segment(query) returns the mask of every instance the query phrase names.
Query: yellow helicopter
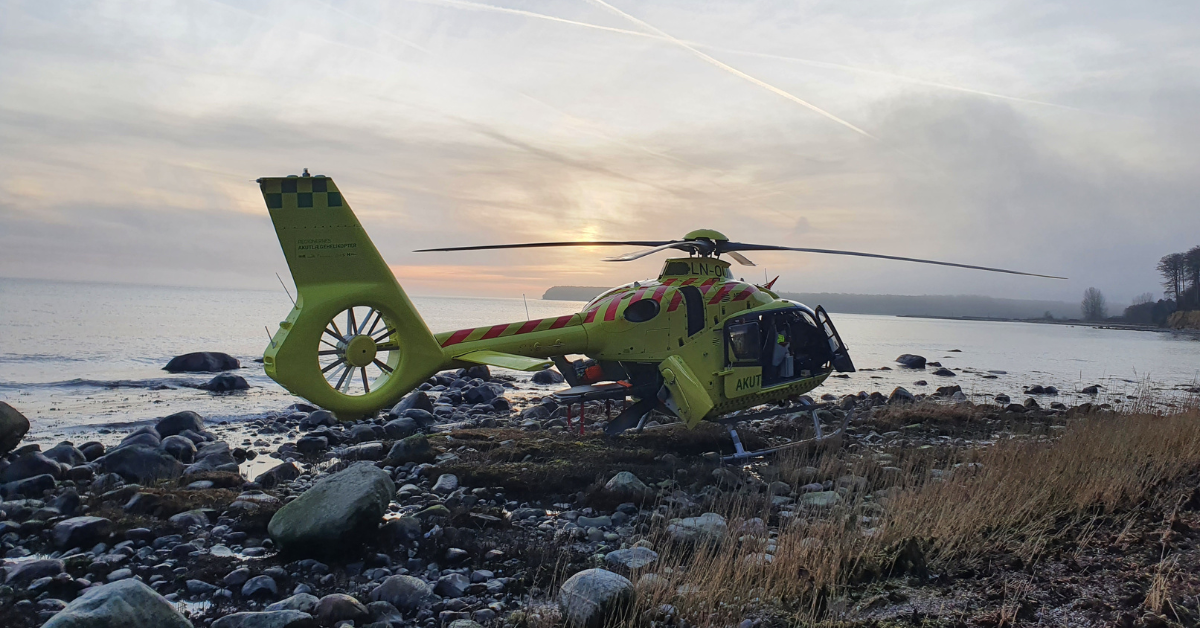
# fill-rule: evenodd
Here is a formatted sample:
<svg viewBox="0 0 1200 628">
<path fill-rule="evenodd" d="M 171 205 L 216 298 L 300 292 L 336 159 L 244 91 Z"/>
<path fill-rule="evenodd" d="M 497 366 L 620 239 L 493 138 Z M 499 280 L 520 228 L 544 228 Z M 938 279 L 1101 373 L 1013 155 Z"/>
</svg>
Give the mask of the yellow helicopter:
<svg viewBox="0 0 1200 628">
<path fill-rule="evenodd" d="M 1061 277 L 930 260 L 849 251 L 738 243 L 713 230 L 694 230 L 679 240 L 548 242 L 425 249 L 420 252 L 583 246 L 648 247 L 607 261 L 629 261 L 668 249 L 686 252 L 689 256 L 667 259 L 658 278 L 626 284 L 602 293 L 576 314 L 433 334 L 404 292 L 331 178 L 307 174 L 257 179 L 299 294 L 294 307 L 273 336 L 264 356 L 265 372 L 283 387 L 346 420 L 361 418 L 391 405 L 439 371 L 481 364 L 528 372 L 555 365 L 571 387 L 555 395 L 570 405 L 595 400 L 633 401 L 604 428 L 612 435 L 642 424 L 652 409 L 675 415 L 690 428 L 705 420 L 720 421 L 741 410 L 797 398 L 820 385 L 833 371 L 854 372 L 849 352 L 825 310 L 780 298 L 770 284 L 755 285 L 734 279 L 727 258 L 751 266 L 744 251 L 794 251 L 887 259 L 1057 279 Z M 738 421 L 795 410 L 784 408 L 734 417 Z M 582 355 L 588 358 L 568 362 L 569 355 Z"/>
</svg>

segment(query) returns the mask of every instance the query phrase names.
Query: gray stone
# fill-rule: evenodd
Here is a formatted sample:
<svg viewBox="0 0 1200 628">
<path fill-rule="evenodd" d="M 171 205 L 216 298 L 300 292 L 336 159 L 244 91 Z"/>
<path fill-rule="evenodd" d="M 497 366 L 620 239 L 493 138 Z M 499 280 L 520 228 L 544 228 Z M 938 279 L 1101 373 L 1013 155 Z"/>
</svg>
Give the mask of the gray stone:
<svg viewBox="0 0 1200 628">
<path fill-rule="evenodd" d="M 269 611 L 292 610 L 310 614 L 314 613 L 319 600 L 317 597 L 308 593 L 298 593 L 287 598 L 271 604 L 265 608 Z"/>
<path fill-rule="evenodd" d="M 405 410 L 416 409 L 424 410 L 431 413 L 433 409 L 433 400 L 423 391 L 414 391 L 406 396 L 391 409 L 389 416 L 394 419 L 404 415 Z"/>
<path fill-rule="evenodd" d="M 564 382 L 564 377 L 556 370 L 552 368 L 536 372 L 531 378 L 532 383 L 544 385 L 558 384 Z"/>
<path fill-rule="evenodd" d="M 668 526 L 667 531 L 674 541 L 682 543 L 699 543 L 718 544 L 724 541 L 728 528 L 725 518 L 715 513 L 705 513 L 700 516 L 678 519 L 672 519 Z"/>
<path fill-rule="evenodd" d="M 78 448 L 74 447 L 72 443 L 64 441 L 52 448 L 42 453 L 45 457 L 70 467 L 81 465 L 87 462 L 87 458 Z"/>
<path fill-rule="evenodd" d="M 391 518 L 382 526 L 381 531 L 384 535 L 396 541 L 406 544 L 420 539 L 422 535 L 421 522 L 414 517 L 406 517 Z"/>
<path fill-rule="evenodd" d="M 261 612 L 239 612 L 221 617 L 212 623 L 212 628 L 315 628 L 317 624 L 314 618 L 308 613 L 295 610 L 276 610 Z"/>
<path fill-rule="evenodd" d="M 275 580 L 267 575 L 258 575 L 246 581 L 241 590 L 242 597 L 251 597 L 257 595 L 267 595 L 273 597 L 277 595 L 278 589 Z"/>
<path fill-rule="evenodd" d="M 394 484 L 386 472 L 368 463 L 360 463 L 320 480 L 299 497 L 281 508 L 268 523 L 268 532 L 272 540 L 285 551 L 299 554 L 332 553 L 358 542 L 376 530 L 395 490 Z"/>
<path fill-rule="evenodd" d="M 417 434 L 403 439 L 395 443 L 386 458 L 388 462 L 394 465 L 400 465 L 410 462 L 419 463 L 430 462 L 434 460 L 435 454 L 425 435 Z"/>
<path fill-rule="evenodd" d="M 155 426 L 155 430 L 163 438 L 180 434 L 186 430 L 190 430 L 196 433 L 200 433 L 204 431 L 204 422 L 202 417 L 198 414 L 192 411 L 183 411 L 168 416 L 160 420 Z"/>
<path fill-rule="evenodd" d="M 290 482 L 300 476 L 301 470 L 292 462 L 285 462 L 275 466 L 256 477 L 254 481 L 265 488 L 270 488 L 282 483 Z"/>
<path fill-rule="evenodd" d="M 0 481 L 7 483 L 20 481 L 44 474 L 48 474 L 57 479 L 61 479 L 65 472 L 64 466 L 58 462 L 47 457 L 38 451 L 32 451 L 24 454 L 6 467 L 0 475 Z"/>
<path fill-rule="evenodd" d="M 43 625 L 43 628 L 112 628 L 136 626 L 150 628 L 192 628 L 192 624 L 169 602 L 148 586 L 132 577 L 116 582 L 88 589 Z"/>
<path fill-rule="evenodd" d="M 161 444 L 162 449 L 170 454 L 181 462 L 186 464 L 194 461 L 197 451 L 196 447 L 192 440 L 180 435 L 173 435 L 165 438 Z"/>
<path fill-rule="evenodd" d="M 916 369 L 924 369 L 926 364 L 926 358 L 922 356 L 913 354 L 901 354 L 895 361 L 905 367 Z"/>
<path fill-rule="evenodd" d="M 457 476 L 450 474 L 444 474 L 440 476 L 431 489 L 431 492 L 442 495 L 447 495 L 458 489 L 459 484 Z"/>
<path fill-rule="evenodd" d="M 249 384 L 241 375 L 221 374 L 212 378 L 209 382 L 199 385 L 198 388 L 214 392 L 227 392 L 239 390 L 246 390 L 250 388 Z"/>
<path fill-rule="evenodd" d="M 126 481 L 142 484 L 151 484 L 161 479 L 172 479 L 180 476 L 184 468 L 180 462 L 164 451 L 141 445 L 132 445 L 113 450 L 97 460 L 102 470 L 107 473 L 116 473 Z"/>
<path fill-rule="evenodd" d="M 394 439 L 402 439 L 414 435 L 419 429 L 419 425 L 412 417 L 399 417 L 387 423 L 383 426 L 388 437 Z"/>
<path fill-rule="evenodd" d="M 384 443 L 377 441 L 349 446 L 339 451 L 338 456 L 344 460 L 365 460 L 376 461 L 383 458 L 385 451 Z"/>
<path fill-rule="evenodd" d="M 634 586 L 629 580 L 618 574 L 602 569 L 589 569 L 575 574 L 562 585 L 559 592 L 558 603 L 566 625 L 584 628 L 598 628 L 604 625 L 621 623 L 622 615 L 631 608 L 635 597 Z"/>
<path fill-rule="evenodd" d="M 56 483 L 54 477 L 48 474 L 44 474 L 13 482 L 0 484 L 0 495 L 7 497 L 17 496 L 34 497 L 40 497 L 44 491 L 53 489 Z"/>
<path fill-rule="evenodd" d="M 65 568 L 64 561 L 57 559 L 37 559 L 4 566 L 6 572 L 5 583 L 15 587 L 20 587 L 40 578 L 53 576 L 64 573 Z"/>
<path fill-rule="evenodd" d="M 250 579 L 250 570 L 246 567 L 242 567 L 234 570 L 227 574 L 222 580 L 223 583 L 232 587 L 237 587 L 242 585 Z"/>
<path fill-rule="evenodd" d="M 30 424 L 27 418 L 7 403 L 0 401 L 0 456 L 16 448 L 30 428 Z"/>
<path fill-rule="evenodd" d="M 605 490 L 611 494 L 618 497 L 633 500 L 638 500 L 648 498 L 652 493 L 650 490 L 637 476 L 630 472 L 626 471 L 621 471 L 614 475 L 605 485 Z"/>
<path fill-rule="evenodd" d="M 335 593 L 322 597 L 318 602 L 316 608 L 317 617 L 323 622 L 330 623 L 345 620 L 357 621 L 370 617 L 366 607 L 353 597 L 345 594 Z"/>
<path fill-rule="evenodd" d="M 391 628 L 391 624 L 403 624 L 404 620 L 399 610 L 393 605 L 385 601 L 375 601 L 367 604 L 366 606 L 370 616 L 369 618 L 372 623 L 367 625 L 378 625 L 382 628 L 385 626 Z"/>
<path fill-rule="evenodd" d="M 307 435 L 298 439 L 296 443 L 296 449 L 302 454 L 314 454 L 329 449 L 329 442 L 327 438 L 323 436 L 317 436 Z"/>
<path fill-rule="evenodd" d="M 91 516 L 82 516 L 68 519 L 57 523 L 52 530 L 52 536 L 55 546 L 61 549 L 77 547 L 87 548 L 108 537 L 111 523 L 108 519 Z"/>
<path fill-rule="evenodd" d="M 299 422 L 302 429 L 309 429 L 324 426 L 332 427 L 338 424 L 338 421 L 332 413 L 326 410 L 315 410 Z"/>
<path fill-rule="evenodd" d="M 371 591 L 370 596 L 371 601 L 383 601 L 389 603 L 398 609 L 410 611 L 415 609 L 432 594 L 430 588 L 425 582 L 418 578 L 406 575 L 396 575 L 387 578 L 377 587 Z"/>
<path fill-rule="evenodd" d="M 188 579 L 185 583 L 185 587 L 188 592 L 193 595 L 207 595 L 213 593 L 220 587 L 197 579 Z"/>
<path fill-rule="evenodd" d="M 917 400 L 912 394 L 903 387 L 897 386 L 889 396 L 888 401 L 889 404 L 902 404 L 913 403 Z"/>
<path fill-rule="evenodd" d="M 835 491 L 818 491 L 804 494 L 800 496 L 800 503 L 805 506 L 816 508 L 826 508 L 831 507 L 837 504 L 841 501 L 841 496 Z"/>
<path fill-rule="evenodd" d="M 618 567 L 628 570 L 634 570 L 643 568 L 655 562 L 658 557 L 657 553 L 645 547 L 635 547 L 633 548 L 617 550 L 609 553 L 605 556 L 605 563 L 613 567 Z"/>
<path fill-rule="evenodd" d="M 459 573 L 452 573 L 440 577 L 435 585 L 434 592 L 444 597 L 453 598 L 459 598 L 466 594 L 467 589 L 470 585 L 469 578 Z"/>
<path fill-rule="evenodd" d="M 944 367 L 940 367 L 931 373 L 934 375 L 950 377 L 956 376 L 956 373 Z"/>
</svg>

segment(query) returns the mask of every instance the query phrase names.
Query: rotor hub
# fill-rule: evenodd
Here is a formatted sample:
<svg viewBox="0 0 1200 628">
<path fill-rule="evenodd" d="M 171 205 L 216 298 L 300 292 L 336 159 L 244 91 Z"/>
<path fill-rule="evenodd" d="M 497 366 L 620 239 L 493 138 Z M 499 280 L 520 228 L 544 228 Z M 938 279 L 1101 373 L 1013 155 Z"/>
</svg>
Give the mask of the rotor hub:
<svg viewBox="0 0 1200 628">
<path fill-rule="evenodd" d="M 364 367 L 371 364 L 375 359 L 377 353 L 377 349 L 375 341 L 371 336 L 365 334 L 361 334 L 350 337 L 342 348 L 342 353 L 341 357 L 350 365 L 357 368 Z"/>
</svg>

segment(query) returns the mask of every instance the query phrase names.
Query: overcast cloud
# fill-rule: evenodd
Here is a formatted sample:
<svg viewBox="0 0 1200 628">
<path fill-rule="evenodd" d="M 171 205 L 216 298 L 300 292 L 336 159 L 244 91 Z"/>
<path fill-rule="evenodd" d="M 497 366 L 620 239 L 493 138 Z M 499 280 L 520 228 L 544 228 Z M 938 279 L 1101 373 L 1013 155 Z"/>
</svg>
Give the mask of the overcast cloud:
<svg viewBox="0 0 1200 628">
<path fill-rule="evenodd" d="M 253 178 L 310 171 L 333 176 L 410 294 L 536 295 L 552 284 L 608 285 L 656 274 L 663 254 L 625 264 L 600 263 L 601 249 L 413 255 L 413 248 L 556 239 L 668 239 L 707 226 L 740 241 L 873 251 L 1069 276 L 1070 281 L 1052 281 L 881 261 L 760 252 L 745 277 L 780 274 L 784 290 L 909 294 L 972 294 L 1074 300 L 1093 284 L 1119 303 L 1158 287 L 1153 265 L 1161 255 L 1200 244 L 1200 5 L 1194 2 L 628 2 L 550 1 L 368 0 L 50 2 L 0 2 L 0 276 L 271 288 L 287 269 Z"/>
</svg>

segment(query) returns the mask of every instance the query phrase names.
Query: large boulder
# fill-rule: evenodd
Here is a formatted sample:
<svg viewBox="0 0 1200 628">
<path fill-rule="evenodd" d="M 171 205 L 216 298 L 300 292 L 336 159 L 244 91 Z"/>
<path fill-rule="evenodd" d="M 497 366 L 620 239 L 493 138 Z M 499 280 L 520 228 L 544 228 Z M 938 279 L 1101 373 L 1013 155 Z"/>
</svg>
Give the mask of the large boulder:
<svg viewBox="0 0 1200 628">
<path fill-rule="evenodd" d="M 394 484 L 386 472 L 368 463 L 359 463 L 319 481 L 300 496 L 277 511 L 268 524 L 268 533 L 277 546 L 290 553 L 327 554 L 357 543 L 377 529 L 395 490 Z"/>
<path fill-rule="evenodd" d="M 168 416 L 160 420 L 155 426 L 155 431 L 163 438 L 179 434 L 186 430 L 190 430 L 197 433 L 204 432 L 204 420 L 200 415 L 192 411 L 183 411 Z"/>
<path fill-rule="evenodd" d="M 315 619 L 308 613 L 295 610 L 275 610 L 262 612 L 238 612 L 221 617 L 212 623 L 212 628 L 315 628 L 317 624 Z"/>
<path fill-rule="evenodd" d="M 48 474 L 59 480 L 65 472 L 64 466 L 54 460 L 48 458 L 40 452 L 34 451 L 25 454 L 9 465 L 0 476 L 0 482 L 15 482 L 44 474 Z"/>
<path fill-rule="evenodd" d="M 172 373 L 183 372 L 217 372 L 241 368 L 238 360 L 227 354 L 218 352 L 195 352 L 172 358 L 163 369 Z"/>
<path fill-rule="evenodd" d="M 30 424 L 27 418 L 9 404 L 0 401 L 0 455 L 6 454 L 17 446 L 30 428 Z"/>
<path fill-rule="evenodd" d="M 895 361 L 903 366 L 903 367 L 915 369 L 924 369 L 926 365 L 926 358 L 920 355 L 908 354 L 901 354 Z"/>
<path fill-rule="evenodd" d="M 112 628 L 134 626 L 161 628 L 192 628 L 192 624 L 169 602 L 144 583 L 134 578 L 128 578 L 108 584 L 88 589 L 43 625 L 43 628 Z"/>
<path fill-rule="evenodd" d="M 432 594 L 430 587 L 421 579 L 406 575 L 396 575 L 387 578 L 370 593 L 370 600 L 375 601 L 386 601 L 402 611 L 409 611 L 417 609 L 423 601 Z"/>
<path fill-rule="evenodd" d="M 109 534 L 111 523 L 108 519 L 91 516 L 81 516 L 64 520 L 54 525 L 52 532 L 53 541 L 56 547 L 63 549 L 78 547 L 88 548 L 107 538 Z"/>
<path fill-rule="evenodd" d="M 697 543 L 720 544 L 725 538 L 728 531 L 726 520 L 721 515 L 714 513 L 705 513 L 698 517 L 691 517 L 679 519 L 672 519 L 668 526 L 667 531 L 674 541 L 682 543 Z"/>
<path fill-rule="evenodd" d="M 132 445 L 115 449 L 98 459 L 101 470 L 107 473 L 116 473 L 126 481 L 142 484 L 149 484 L 162 479 L 171 479 L 179 477 L 183 472 L 185 466 L 167 452 L 142 445 Z"/>
<path fill-rule="evenodd" d="M 401 465 L 408 462 L 421 463 L 434 461 L 435 453 L 427 438 L 421 434 L 416 434 L 396 442 L 385 459 L 393 465 Z"/>
<path fill-rule="evenodd" d="M 558 602 L 565 624 L 581 628 L 598 628 L 605 625 L 619 625 L 622 614 L 631 608 L 635 595 L 634 585 L 628 579 L 618 574 L 602 569 L 595 568 L 576 573 L 563 584 L 560 589 Z"/>
</svg>

